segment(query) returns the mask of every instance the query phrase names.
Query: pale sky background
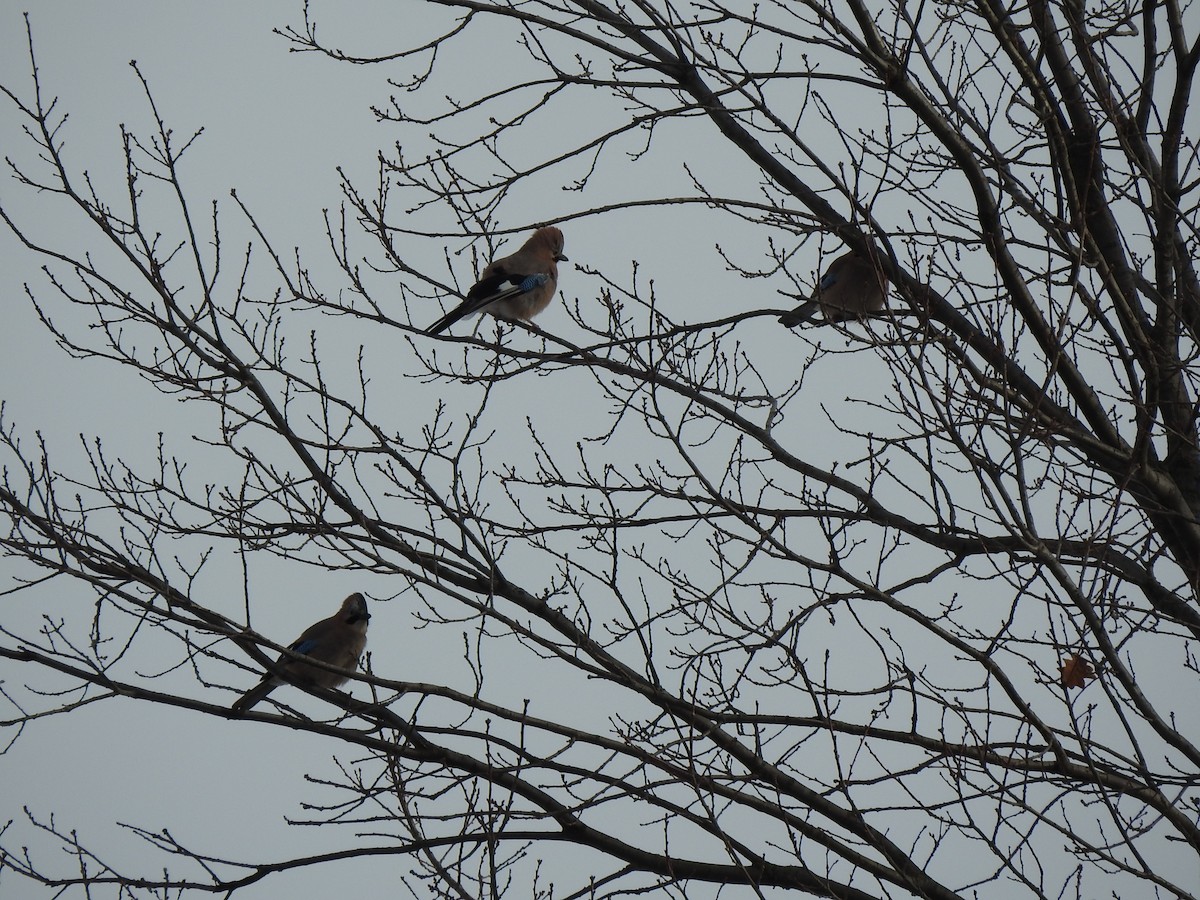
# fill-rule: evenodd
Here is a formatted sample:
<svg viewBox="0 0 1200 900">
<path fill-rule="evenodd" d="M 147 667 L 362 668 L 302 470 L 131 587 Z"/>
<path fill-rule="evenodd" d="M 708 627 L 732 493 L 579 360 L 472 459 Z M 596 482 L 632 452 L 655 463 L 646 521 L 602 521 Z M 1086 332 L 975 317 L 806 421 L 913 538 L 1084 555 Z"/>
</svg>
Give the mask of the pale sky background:
<svg viewBox="0 0 1200 900">
<path fill-rule="evenodd" d="M 146 135 L 152 120 L 129 60 L 136 60 L 151 85 L 159 110 L 179 135 L 206 129 L 183 169 L 195 208 L 216 197 L 228 224 L 241 224 L 227 194 L 235 187 L 283 252 L 298 244 L 317 273 L 325 266 L 327 286 L 340 283 L 326 249 L 320 210 L 340 204 L 336 166 L 372 182 L 377 149 L 390 143 L 367 108 L 388 98 L 385 68 L 354 68 L 308 54 L 292 54 L 271 28 L 301 23 L 298 0 L 249 3 L 39 2 L 31 13 L 43 89 L 68 113 L 66 158 L 120 196 L 120 122 Z M 306 817 L 298 804 L 323 797 L 302 775 L 334 775 L 330 754 L 345 752 L 329 742 L 245 722 L 229 722 L 134 702 L 109 702 L 36 723 L 0 759 L 1 819 L 15 818 L 7 843 L 28 843 L 51 870 L 72 869 L 27 823 L 21 809 L 79 833 L 84 844 L 118 869 L 146 857 L 143 843 L 114 822 L 165 830 L 195 850 L 235 859 L 272 861 L 354 844 L 351 831 L 290 827 L 283 817 Z M 207 411 L 166 398 L 127 371 L 106 362 L 67 360 L 18 293 L 24 280 L 45 291 L 36 260 L 4 229 L 0 231 L 0 268 L 4 273 L 4 326 L 0 331 L 0 382 L 7 415 L 28 436 L 44 433 L 62 468 L 82 463 L 78 434 L 103 435 L 106 454 L 135 464 L 152 459 L 159 431 L 184 456 Z M 731 286 L 742 286 L 719 262 L 663 265 L 692 256 L 690 240 L 712 248 L 712 235 L 663 229 L 664 215 L 650 210 L 632 218 L 617 232 L 611 219 L 564 224 L 571 259 L 624 276 L 633 257 L 660 286 L 660 300 L 684 318 L 697 288 L 725 276 Z M 326 614 L 352 589 L 386 598 L 395 586 L 261 559 L 251 580 L 251 597 L 273 597 L 254 606 L 255 627 L 283 642 Z M 448 670 L 460 663 L 461 647 L 440 646 L 425 633 L 415 641 L 403 607 L 375 603 L 369 644 L 376 671 L 388 677 L 454 682 Z M 385 50 L 408 42 L 421 4 L 354 4 L 346 25 L 357 50 Z M 272 878 L 237 895 L 247 898 L 343 896 L 347 866 L 335 863 Z M 0 81 L 24 95 L 30 83 L 22 4 L 0 2 Z M 354 897 L 405 896 L 395 879 L 409 869 L 407 858 L 353 864 Z M 6 174 L 0 182 L 4 202 L 35 210 L 24 222 L 35 237 L 62 238 L 70 220 L 51 214 L 58 207 L 16 189 Z M 503 209 L 513 226 L 589 206 L 574 195 L 555 194 L 549 211 L 518 198 Z M 537 672 L 510 671 L 503 679 L 512 696 L 549 695 Z M 623 184 L 629 196 L 664 194 L 664 177 L 682 177 L 644 163 L 645 185 Z M 7 100 L 0 124 L 4 153 L 27 154 Z M 232 616 L 240 610 L 241 573 L 229 559 L 230 601 L 205 598 Z M 0 880 L 4 896 L 51 896 L 6 873 Z M 40 616 L 28 592 L 6 600 L 5 616 Z M 559 281 L 572 299 L 585 289 L 567 263 Z M 568 710 L 589 708 L 578 685 L 562 689 Z M 403 383 L 401 401 L 429 408 L 442 394 L 415 397 Z M 443 247 L 431 240 L 412 249 L 434 263 Z M 327 36 L 340 18 L 313 6 Z M 364 339 L 360 323 L 349 323 L 345 349 Z M 567 323 L 551 309 L 539 321 L 552 330 Z M 577 406 L 564 397 L 563 423 L 572 421 Z M 458 275 L 470 281 L 469 258 L 460 255 Z M 380 34 L 379 47 L 363 47 L 362 37 Z M 68 325 L 74 312 L 58 307 L 55 314 Z M 410 34 L 394 37 L 400 15 Z M 784 307 L 771 291 L 764 304 Z M 341 326 L 327 321 L 326 340 Z"/>
<path fill-rule="evenodd" d="M 34 5 L 32 22 L 43 86 L 68 113 L 66 158 L 110 187 L 121 171 L 119 123 L 147 134 L 150 117 L 130 60 L 148 77 L 160 111 L 179 135 L 206 128 L 184 171 L 196 208 L 216 197 L 232 230 L 242 227 L 227 194 L 235 187 L 282 252 L 298 245 L 325 288 L 341 283 L 326 250 L 321 210 L 339 205 L 337 166 L 372 185 L 378 149 L 395 139 L 375 122 L 368 106 L 387 102 L 386 68 L 345 66 L 310 54 L 293 54 L 271 28 L 300 23 L 300 0 L 190 3 L 48 2 Z M 231 858 L 266 861 L 334 850 L 354 842 L 351 830 L 291 827 L 283 818 L 307 816 L 298 804 L 323 796 L 302 775 L 336 775 L 331 754 L 347 761 L 341 746 L 256 723 L 230 722 L 149 704 L 117 701 L 37 722 L 0 759 L 0 821 L 14 818 L 13 830 L 55 870 L 70 869 L 25 822 L 21 807 L 72 830 L 116 867 L 146 857 L 142 842 L 113 823 L 166 829 L 193 849 Z M 179 455 L 189 455 L 190 435 L 203 433 L 207 411 L 164 396 L 113 363 L 70 360 L 56 347 L 18 290 L 26 279 L 42 290 L 36 261 L 3 229 L 0 234 L 4 326 L 0 330 L 0 398 L 26 437 L 43 432 L 64 469 L 82 461 L 77 435 L 103 435 L 107 454 L 133 462 L 152 459 L 159 432 Z M 705 319 L 738 310 L 788 306 L 770 282 L 742 280 L 709 251 L 718 240 L 711 215 L 692 207 L 688 213 L 649 211 L 563 222 L 569 258 L 559 282 L 568 303 L 596 296 L 597 283 L 573 271 L 576 264 L 598 268 L 619 282 L 637 259 L 664 307 L 680 320 Z M 362 590 L 373 598 L 393 598 L 395 584 L 259 559 L 249 579 L 255 628 L 284 642 L 333 610 L 348 591 Z M 454 683 L 461 672 L 461 648 L 413 635 L 406 597 L 373 604 L 370 646 L 375 671 L 387 678 Z M 667 135 L 639 167 L 619 166 L 624 182 L 598 182 L 586 194 L 518 192 L 501 212 L 506 225 L 518 226 L 628 197 L 668 195 L 673 180 L 683 181 Z M 427 8 L 414 2 L 313 5 L 329 41 L 341 27 L 356 52 L 382 52 L 411 44 Z M 795 405 L 784 424 L 818 464 L 838 457 L 838 442 L 809 435 L 796 412 L 807 406 L 820 421 L 856 385 L 886 377 L 881 362 L 868 352 L 823 361 L 824 389 Z M 345 863 L 272 877 L 237 898 L 344 896 Z M 0 0 L 0 82 L 26 95 L 30 86 L 22 5 Z M 563 447 L 589 429 L 588 411 L 572 400 L 569 378 L 543 379 L 542 395 L 508 398 L 514 424 L 535 406 L 562 403 Z M 509 697 L 535 696 L 552 707 L 556 688 L 566 710 L 587 711 L 586 686 L 546 684 L 535 670 L 505 670 L 502 684 Z M 402 857 L 354 865 L 354 897 L 406 896 L 396 880 L 409 866 Z M 744 327 L 758 338 L 759 359 L 798 368 L 807 345 L 766 318 Z M 360 342 L 382 355 L 397 334 L 365 335 L 358 321 L 322 321 L 323 350 L 352 357 Z M 0 176 L 0 199 L 31 210 L 30 231 L 59 234 L 70 227 L 41 200 L 17 190 L 8 175 Z M 397 376 L 394 403 L 423 418 L 444 393 Z M 205 598 L 231 616 L 241 608 L 242 572 L 228 560 L 228 598 Z M 6 100 L 0 130 L 3 153 L 27 154 Z M 33 622 L 39 614 L 30 592 L 3 599 L 5 616 Z M 446 242 L 413 239 L 407 250 L 435 269 Z M 0 877 L 0 896 L 51 896 L 6 874 Z M 552 306 L 537 322 L 549 331 L 573 329 L 562 310 Z M 704 160 L 714 174 L 729 175 L 724 148 L 716 140 Z M 721 218 L 723 248 L 739 250 L 737 226 Z M 186 670 L 172 676 L 186 693 L 202 690 Z M 458 278 L 470 282 L 469 257 L 451 257 Z M 0 559 L 0 586 L 11 583 L 10 563 Z M 870 412 L 858 406 L 856 413 L 867 430 Z M 432 304 L 423 320 L 433 321 L 441 310 Z"/>
<path fill-rule="evenodd" d="M 296 19 L 299 3 L 270 1 L 249 3 L 39 2 L 31 10 L 37 54 L 46 87 L 69 113 L 67 152 L 73 162 L 107 180 L 120 172 L 119 122 L 144 131 L 150 119 L 130 60 L 136 60 L 151 83 L 161 112 L 179 133 L 207 129 L 188 173 L 196 200 L 215 196 L 227 207 L 228 190 L 235 186 L 285 245 L 313 245 L 321 233 L 320 209 L 338 203 L 335 165 L 372 165 L 376 137 L 362 87 L 378 76 L 291 53 L 270 29 Z M 4 818 L 16 818 L 15 828 L 55 871 L 71 866 L 23 821 L 22 807 L 73 830 L 116 867 L 147 856 L 143 844 L 115 822 L 169 829 L 176 838 L 221 856 L 279 858 L 327 850 L 349 836 L 286 826 L 282 816 L 301 816 L 298 798 L 320 795 L 300 782 L 303 772 L 329 771 L 329 745 L 150 705 L 116 702 L 39 722 L 0 759 Z M 66 360 L 15 290 L 40 265 L 18 251 L 7 228 L 0 232 L 0 266 L 4 275 L 4 327 L 0 329 L 0 379 L 8 416 L 30 434 L 36 427 L 66 455 L 78 450 L 77 434 L 103 434 L 114 457 L 149 458 L 159 431 L 187 435 L 191 413 L 116 366 Z M 310 622 L 329 614 L 348 590 L 336 577 L 321 585 L 306 569 L 292 584 L 278 586 L 298 601 L 258 612 L 263 630 L 288 641 Z M 26 92 L 30 81 L 21 4 L 0 4 L 0 81 Z M 246 897 L 335 897 L 346 867 L 334 865 L 272 880 L 245 892 Z M 395 866 L 364 866 L 354 873 L 357 896 L 398 896 Z M 13 898 L 52 895 L 5 872 L 0 893 Z M 11 154 L 14 116 L 6 104 L 0 140 Z M 0 186 L 6 200 L 16 194 L 6 174 Z M 376 608 L 376 624 L 388 622 L 387 610 Z M 243 847 L 278 848 L 242 854 Z"/>
</svg>

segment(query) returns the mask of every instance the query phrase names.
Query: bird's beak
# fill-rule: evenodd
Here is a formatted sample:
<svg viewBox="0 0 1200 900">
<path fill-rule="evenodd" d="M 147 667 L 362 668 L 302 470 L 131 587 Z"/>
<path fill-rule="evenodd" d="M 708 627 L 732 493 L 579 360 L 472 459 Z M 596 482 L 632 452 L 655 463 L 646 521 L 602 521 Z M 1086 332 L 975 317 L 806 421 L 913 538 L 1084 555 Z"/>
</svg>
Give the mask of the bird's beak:
<svg viewBox="0 0 1200 900">
<path fill-rule="evenodd" d="M 555 256 L 555 261 L 569 261 L 569 259 L 564 255 L 560 253 Z"/>
</svg>

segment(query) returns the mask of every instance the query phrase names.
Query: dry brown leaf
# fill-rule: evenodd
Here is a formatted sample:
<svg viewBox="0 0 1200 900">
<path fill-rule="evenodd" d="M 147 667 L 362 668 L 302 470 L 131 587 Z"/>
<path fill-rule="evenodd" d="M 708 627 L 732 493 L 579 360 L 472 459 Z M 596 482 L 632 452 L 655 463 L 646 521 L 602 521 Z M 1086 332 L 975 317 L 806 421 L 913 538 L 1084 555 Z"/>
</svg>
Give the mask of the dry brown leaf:
<svg viewBox="0 0 1200 900">
<path fill-rule="evenodd" d="M 1087 680 L 1095 677 L 1095 669 L 1088 661 L 1076 653 L 1068 657 L 1061 666 L 1060 683 L 1065 688 L 1083 688 Z"/>
</svg>

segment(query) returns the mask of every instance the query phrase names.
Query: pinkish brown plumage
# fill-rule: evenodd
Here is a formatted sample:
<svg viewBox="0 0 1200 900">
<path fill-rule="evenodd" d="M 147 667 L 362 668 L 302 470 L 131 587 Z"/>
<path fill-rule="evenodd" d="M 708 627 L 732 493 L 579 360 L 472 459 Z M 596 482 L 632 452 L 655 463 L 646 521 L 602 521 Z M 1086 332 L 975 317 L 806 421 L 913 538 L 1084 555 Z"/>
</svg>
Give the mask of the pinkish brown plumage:
<svg viewBox="0 0 1200 900">
<path fill-rule="evenodd" d="M 511 255 L 493 261 L 483 270 L 478 281 L 468 292 L 462 303 L 443 316 L 425 330 L 425 334 L 438 334 L 460 319 L 483 311 L 503 318 L 529 321 L 549 305 L 557 289 L 557 262 L 568 260 L 563 254 L 564 239 L 561 230 L 553 226 L 546 226 L 536 230 L 518 250 Z"/>
</svg>

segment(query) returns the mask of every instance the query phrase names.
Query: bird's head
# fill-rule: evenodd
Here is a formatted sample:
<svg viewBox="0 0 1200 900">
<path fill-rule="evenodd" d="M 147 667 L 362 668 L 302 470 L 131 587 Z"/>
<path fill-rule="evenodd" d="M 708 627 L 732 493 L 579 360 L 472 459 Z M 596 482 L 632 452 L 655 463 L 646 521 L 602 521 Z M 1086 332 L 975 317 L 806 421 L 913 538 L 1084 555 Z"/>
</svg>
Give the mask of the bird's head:
<svg viewBox="0 0 1200 900">
<path fill-rule="evenodd" d="M 365 623 L 370 619 L 365 598 L 361 593 L 353 593 L 346 598 L 342 605 L 343 621 L 349 624 L 361 622 Z"/>
<path fill-rule="evenodd" d="M 563 253 L 564 245 L 564 237 L 560 229 L 554 226 L 545 226 L 537 230 L 531 238 L 530 242 L 537 241 L 547 248 L 555 261 L 569 261 Z"/>
</svg>

